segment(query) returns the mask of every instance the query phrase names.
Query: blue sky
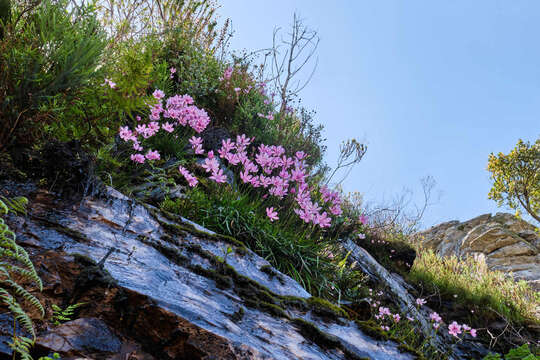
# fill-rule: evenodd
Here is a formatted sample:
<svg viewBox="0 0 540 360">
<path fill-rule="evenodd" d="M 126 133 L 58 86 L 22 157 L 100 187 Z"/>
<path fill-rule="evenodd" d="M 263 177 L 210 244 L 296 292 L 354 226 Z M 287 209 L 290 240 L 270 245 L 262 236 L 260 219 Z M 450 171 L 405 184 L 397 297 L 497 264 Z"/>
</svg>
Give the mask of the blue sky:
<svg viewBox="0 0 540 360">
<path fill-rule="evenodd" d="M 321 39 L 318 52 L 319 64 L 311 83 L 301 94 L 304 106 L 317 111 L 316 120 L 325 125 L 328 149 L 326 162 L 334 165 L 340 142 L 350 137 L 365 141 L 369 147 L 366 157 L 352 172 L 344 185 L 346 191 L 360 191 L 367 201 L 381 202 L 400 192 L 405 187 L 419 190 L 418 180 L 425 175 L 432 175 L 443 193 L 439 203 L 431 208 L 425 219 L 426 226 L 454 219 L 466 220 L 484 213 L 501 211 L 487 196 L 490 187 L 489 174 L 485 169 L 490 152 L 508 152 L 520 138 L 532 141 L 540 135 L 540 1 L 426 1 L 387 1 L 251 0 L 219 0 L 221 17 L 231 19 L 235 33 L 231 43 L 231 49 L 257 49 L 270 46 L 274 27 L 288 27 L 295 11 L 304 19 L 306 24 L 318 31 Z"/>
</svg>

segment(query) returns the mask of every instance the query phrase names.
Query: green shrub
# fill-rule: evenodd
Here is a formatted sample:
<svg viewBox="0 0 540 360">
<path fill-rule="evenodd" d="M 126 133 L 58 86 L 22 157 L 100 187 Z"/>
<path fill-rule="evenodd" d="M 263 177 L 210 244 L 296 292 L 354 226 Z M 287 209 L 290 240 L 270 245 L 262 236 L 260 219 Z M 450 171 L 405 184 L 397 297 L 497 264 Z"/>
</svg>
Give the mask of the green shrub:
<svg viewBox="0 0 540 360">
<path fill-rule="evenodd" d="M 191 37 L 190 33 L 181 28 L 177 28 L 167 33 L 160 52 L 159 61 L 168 64 L 167 70 L 170 78 L 170 68 L 174 68 L 176 71 L 172 76 L 172 86 L 170 93 L 163 89 L 168 95 L 177 94 L 188 94 L 192 96 L 198 104 L 206 108 L 215 108 L 215 93 L 219 83 L 219 78 L 223 69 L 223 65 L 216 59 L 211 51 L 197 42 Z"/>
<path fill-rule="evenodd" d="M 97 74 L 96 70 L 105 42 L 105 36 L 96 20 L 94 11 L 91 6 L 72 8 L 71 12 L 66 11 L 67 1 L 44 0 L 35 7 L 24 8 L 24 3 L 16 3 L 13 9 L 12 19 L 19 20 L 8 25 L 4 39 L 0 43 L 0 148 L 16 142 L 27 143 L 34 141 L 39 136 L 44 124 L 57 121 L 56 115 L 78 96 Z"/>
</svg>

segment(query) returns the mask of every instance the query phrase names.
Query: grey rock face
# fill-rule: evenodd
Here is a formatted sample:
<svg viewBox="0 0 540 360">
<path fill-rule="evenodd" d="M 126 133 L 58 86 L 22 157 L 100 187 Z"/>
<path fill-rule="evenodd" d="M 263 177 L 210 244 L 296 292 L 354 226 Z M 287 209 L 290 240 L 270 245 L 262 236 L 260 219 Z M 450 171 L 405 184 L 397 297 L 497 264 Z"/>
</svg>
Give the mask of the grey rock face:
<svg viewBox="0 0 540 360">
<path fill-rule="evenodd" d="M 91 307 L 84 310 L 84 316 L 100 318 L 92 320 L 81 318 L 39 335 L 42 347 L 59 350 L 65 355 L 89 356 L 88 351 L 63 349 L 65 341 L 73 346 L 87 346 L 73 339 L 76 330 L 87 325 L 93 343 L 96 351 L 119 352 L 113 333 L 124 343 L 128 341 L 135 342 L 146 352 L 158 359 L 331 359 L 368 358 L 376 360 L 413 359 L 413 355 L 401 352 L 395 342 L 373 339 L 360 330 L 356 324 L 340 316 L 322 316 L 312 307 L 298 305 L 311 296 L 296 281 L 274 269 L 272 276 L 261 270 L 268 262 L 249 250 L 179 217 L 171 217 L 150 206 L 136 202 L 111 189 L 99 196 L 87 198 L 80 206 L 65 205 L 48 193 L 26 194 L 31 205 L 30 216 L 11 221 L 20 242 L 39 250 L 39 268 L 50 269 L 50 279 L 59 278 L 52 273 L 60 272 L 60 282 L 77 283 L 70 292 L 71 302 L 87 301 Z M 68 277 L 75 259 L 81 258 L 90 265 L 73 279 Z M 109 329 L 111 333 L 107 340 L 99 340 Z M 314 336 L 309 326 L 317 327 L 319 332 Z M 88 280 L 81 286 L 80 278 L 84 274 Z M 101 326 L 101 320 L 105 321 L 108 328 Z M 110 252 L 105 262 L 99 263 Z M 91 301 L 99 295 L 100 301 Z M 284 299 L 297 303 L 292 305 Z"/>
</svg>

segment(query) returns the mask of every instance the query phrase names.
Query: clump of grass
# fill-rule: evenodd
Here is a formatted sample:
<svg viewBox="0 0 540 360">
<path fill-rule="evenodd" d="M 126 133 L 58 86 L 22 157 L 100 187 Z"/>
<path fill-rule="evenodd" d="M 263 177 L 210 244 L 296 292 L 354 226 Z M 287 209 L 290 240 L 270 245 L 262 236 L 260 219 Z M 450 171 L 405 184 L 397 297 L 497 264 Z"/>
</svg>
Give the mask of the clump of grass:
<svg viewBox="0 0 540 360">
<path fill-rule="evenodd" d="M 524 281 L 516 281 L 503 272 L 488 270 L 484 260 L 471 257 L 459 259 L 455 256 L 441 258 L 430 249 L 418 249 L 418 254 L 411 272 L 408 277 L 414 283 L 426 285 L 429 291 L 439 292 L 441 297 L 479 309 L 476 316 L 481 317 L 490 313 L 492 318 L 494 313 L 504 317 L 507 321 L 520 323 L 527 322 L 539 323 L 538 314 L 540 307 L 540 293 L 535 291 Z"/>
</svg>

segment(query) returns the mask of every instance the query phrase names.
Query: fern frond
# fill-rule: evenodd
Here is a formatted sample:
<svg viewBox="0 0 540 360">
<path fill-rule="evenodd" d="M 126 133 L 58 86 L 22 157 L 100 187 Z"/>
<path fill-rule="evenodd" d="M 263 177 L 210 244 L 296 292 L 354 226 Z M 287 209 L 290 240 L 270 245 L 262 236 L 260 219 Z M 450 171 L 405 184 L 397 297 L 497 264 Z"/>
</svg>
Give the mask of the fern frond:
<svg viewBox="0 0 540 360">
<path fill-rule="evenodd" d="M 12 271 L 17 273 L 19 274 L 25 279 L 32 281 L 37 284 L 41 292 L 42 290 L 42 282 L 35 270 L 31 269 L 29 269 L 17 266 L 12 266 L 11 269 Z"/>
<path fill-rule="evenodd" d="M 19 336 L 15 336 L 17 337 L 12 338 L 13 343 L 9 343 L 10 348 L 16 353 L 20 354 L 20 359 L 23 360 L 33 360 L 33 359 L 30 354 L 30 348 L 34 345 L 34 341 L 33 340 L 26 337 Z"/>
<path fill-rule="evenodd" d="M 7 198 L 4 196 L 0 196 L 0 202 L 4 204 L 4 205 L 8 210 L 6 213 L 10 211 L 19 214 L 25 215 L 26 213 L 26 206 L 28 202 L 28 201 L 25 197 Z"/>
<path fill-rule="evenodd" d="M 30 303 L 31 304 L 41 313 L 41 316 L 44 316 L 44 309 L 37 298 L 17 283 L 16 282 L 9 279 L 2 281 L 12 287 L 13 290 L 16 295 L 19 296 Z"/>
<path fill-rule="evenodd" d="M 16 300 L 12 295 L 4 289 L 0 287 L 0 297 L 5 304 L 6 304 L 13 316 L 16 320 L 25 330 L 31 334 L 35 340 L 35 333 L 31 319 L 29 317 Z"/>
</svg>

